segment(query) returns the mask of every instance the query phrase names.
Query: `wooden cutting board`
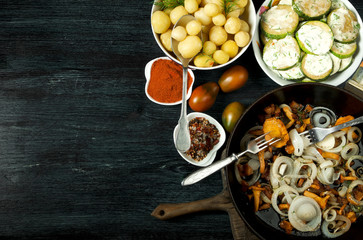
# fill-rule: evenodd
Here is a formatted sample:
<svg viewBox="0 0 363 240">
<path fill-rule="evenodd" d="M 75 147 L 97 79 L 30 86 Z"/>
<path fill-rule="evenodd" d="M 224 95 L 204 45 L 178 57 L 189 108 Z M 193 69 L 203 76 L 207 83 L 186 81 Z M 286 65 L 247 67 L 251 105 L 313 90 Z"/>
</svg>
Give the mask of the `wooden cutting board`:
<svg viewBox="0 0 363 240">
<path fill-rule="evenodd" d="M 241 217 L 239 215 L 233 203 L 229 192 L 227 186 L 227 181 L 225 171 L 226 170 L 222 169 L 222 175 L 223 189 L 221 193 L 213 197 L 196 201 L 184 203 L 175 203 L 161 204 L 157 206 L 151 214 L 153 216 L 161 220 L 165 220 L 173 218 L 179 216 L 193 213 L 201 211 L 219 210 L 227 212 L 229 216 L 230 220 L 232 233 L 235 240 L 258 240 L 258 237 L 251 232 L 245 224 Z M 226 154 L 222 153 L 222 157 Z"/>
</svg>

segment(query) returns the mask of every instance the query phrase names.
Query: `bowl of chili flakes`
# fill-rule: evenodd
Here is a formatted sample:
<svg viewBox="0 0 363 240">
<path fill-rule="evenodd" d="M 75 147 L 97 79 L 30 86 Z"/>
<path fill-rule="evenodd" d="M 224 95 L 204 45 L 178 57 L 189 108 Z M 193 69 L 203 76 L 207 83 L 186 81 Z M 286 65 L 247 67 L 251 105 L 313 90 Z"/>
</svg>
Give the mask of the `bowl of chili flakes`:
<svg viewBox="0 0 363 240">
<path fill-rule="evenodd" d="M 204 167 L 210 165 L 214 161 L 217 152 L 221 147 L 224 143 L 226 139 L 226 134 L 221 124 L 216 120 L 212 117 L 206 114 L 199 112 L 193 112 L 186 115 L 189 122 L 189 130 L 191 134 L 191 145 L 190 149 L 186 152 L 177 151 L 187 162 L 197 166 Z M 176 126 L 173 133 L 174 143 L 175 143 L 178 126 Z"/>
</svg>

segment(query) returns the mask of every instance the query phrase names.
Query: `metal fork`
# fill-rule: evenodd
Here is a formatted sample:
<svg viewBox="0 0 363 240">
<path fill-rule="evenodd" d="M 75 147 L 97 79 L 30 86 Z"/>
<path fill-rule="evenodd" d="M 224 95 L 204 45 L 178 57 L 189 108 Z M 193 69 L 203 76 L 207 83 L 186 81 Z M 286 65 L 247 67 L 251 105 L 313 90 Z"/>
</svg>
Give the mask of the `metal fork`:
<svg viewBox="0 0 363 240">
<path fill-rule="evenodd" d="M 240 153 L 236 154 L 232 153 L 232 155 L 224 159 L 217 161 L 214 163 L 204 168 L 202 168 L 194 172 L 188 176 L 182 181 L 181 185 L 184 186 L 190 185 L 200 181 L 201 180 L 209 176 L 224 167 L 233 162 L 237 160 L 243 155 L 248 152 L 255 154 L 259 152 L 267 147 L 272 144 L 280 140 L 280 139 L 273 138 L 267 141 L 264 138 L 267 133 L 264 134 L 249 142 L 246 150 Z"/>
<path fill-rule="evenodd" d="M 322 128 L 316 127 L 309 130 L 305 131 L 300 134 L 300 136 L 304 136 L 308 138 L 311 143 L 314 143 L 322 141 L 328 135 L 332 133 L 347 127 L 353 126 L 359 124 L 363 122 L 363 116 L 361 116 L 345 123 L 329 128 Z"/>
</svg>

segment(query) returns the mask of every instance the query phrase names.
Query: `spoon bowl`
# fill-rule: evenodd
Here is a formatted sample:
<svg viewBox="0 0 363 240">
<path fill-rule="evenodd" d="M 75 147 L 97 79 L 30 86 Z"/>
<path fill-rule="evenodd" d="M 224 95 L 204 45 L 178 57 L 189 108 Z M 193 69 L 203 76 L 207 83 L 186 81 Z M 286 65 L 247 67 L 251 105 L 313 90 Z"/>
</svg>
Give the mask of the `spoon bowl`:
<svg viewBox="0 0 363 240">
<path fill-rule="evenodd" d="M 186 97 L 187 87 L 187 78 L 188 66 L 190 62 L 194 57 L 188 58 L 184 58 L 178 49 L 179 41 L 175 40 L 176 39 L 171 38 L 171 46 L 174 53 L 182 64 L 183 70 L 183 81 L 182 100 L 182 104 L 180 117 L 178 123 L 178 129 L 176 135 L 175 145 L 177 149 L 182 152 L 186 152 L 190 147 L 191 142 L 188 124 L 187 115 Z M 191 15 L 184 15 L 176 23 L 173 28 L 174 29 L 179 26 L 186 27 L 187 23 L 191 21 L 197 19 Z M 199 32 L 200 38 L 202 38 L 201 32 Z"/>
<path fill-rule="evenodd" d="M 193 58 L 184 58 L 181 54 L 178 49 L 179 41 L 178 41 L 173 38 L 171 38 L 171 47 L 174 53 L 182 64 L 183 67 L 188 67 L 189 64 L 192 59 Z M 173 29 L 174 29 L 179 26 L 181 26 L 185 28 L 187 24 L 188 23 L 193 20 L 197 20 L 196 19 L 194 16 L 190 15 L 185 15 L 181 17 L 174 26 Z M 200 36 L 201 38 L 201 35 Z"/>
</svg>

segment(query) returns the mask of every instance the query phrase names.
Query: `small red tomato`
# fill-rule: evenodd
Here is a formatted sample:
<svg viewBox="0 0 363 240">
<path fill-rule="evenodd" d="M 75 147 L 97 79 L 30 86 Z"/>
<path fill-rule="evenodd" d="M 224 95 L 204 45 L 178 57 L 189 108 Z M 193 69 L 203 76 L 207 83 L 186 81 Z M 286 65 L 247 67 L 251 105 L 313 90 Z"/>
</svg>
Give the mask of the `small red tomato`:
<svg viewBox="0 0 363 240">
<path fill-rule="evenodd" d="M 202 112 L 206 111 L 212 107 L 216 100 L 219 91 L 219 87 L 217 83 L 213 82 L 208 82 L 202 85 L 201 85 L 194 89 L 188 102 L 191 109 L 198 112 Z"/>
<path fill-rule="evenodd" d="M 218 81 L 218 83 L 222 91 L 226 93 L 234 91 L 240 88 L 247 82 L 248 78 L 248 72 L 246 68 L 242 66 L 238 65 L 235 65 L 224 72 Z"/>
<path fill-rule="evenodd" d="M 245 109 L 244 105 L 239 102 L 233 102 L 229 104 L 228 104 L 224 110 L 222 116 L 222 122 L 224 127 L 227 132 L 231 133 L 240 117 L 243 113 Z"/>
</svg>

